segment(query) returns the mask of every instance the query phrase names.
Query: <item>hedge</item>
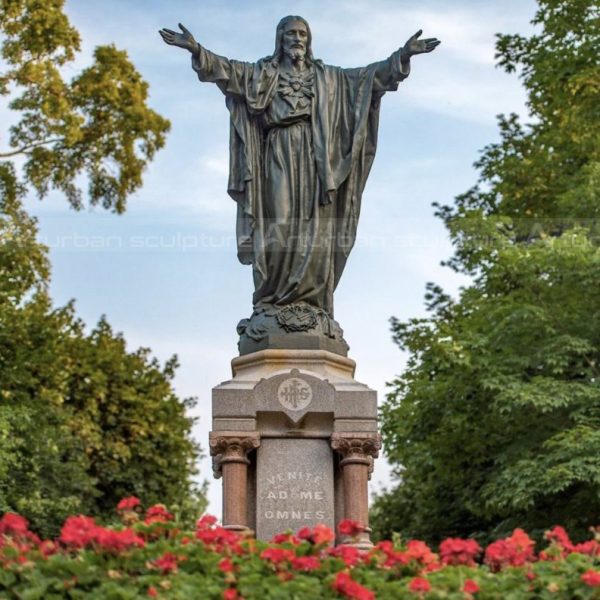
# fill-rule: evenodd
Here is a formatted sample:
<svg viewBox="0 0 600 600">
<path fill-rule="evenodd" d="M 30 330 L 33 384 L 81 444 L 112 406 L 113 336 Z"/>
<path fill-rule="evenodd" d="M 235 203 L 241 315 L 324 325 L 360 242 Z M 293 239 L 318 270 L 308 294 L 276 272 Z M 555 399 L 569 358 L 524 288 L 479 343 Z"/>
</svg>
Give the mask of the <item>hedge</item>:
<svg viewBox="0 0 600 600">
<path fill-rule="evenodd" d="M 547 598 L 574 599 L 600 599 L 600 528 L 592 530 L 591 540 L 574 545 L 563 528 L 558 526 L 547 532 L 545 548 L 536 551 L 535 542 L 520 528 L 507 538 L 500 539 L 483 548 L 474 540 L 452 538 L 442 541 L 436 553 L 422 541 L 397 539 L 380 542 L 367 552 L 352 546 L 350 542 L 364 530 L 358 522 L 342 521 L 339 531 L 350 543 L 333 546 L 334 533 L 324 525 L 282 533 L 267 544 L 220 527 L 213 516 L 205 515 L 197 522 L 195 531 L 185 531 L 164 505 L 154 505 L 144 512 L 137 497 L 124 498 L 116 509 L 121 521 L 110 526 L 99 525 L 93 518 L 81 515 L 68 517 L 56 540 L 43 540 L 29 530 L 27 520 L 11 512 L 0 517 L 0 598 L 25 600 L 82 599 L 122 600 L 138 598 L 241 600 L 259 599 L 352 598 L 357 600 L 386 599 L 459 599 L 463 600 Z"/>
</svg>

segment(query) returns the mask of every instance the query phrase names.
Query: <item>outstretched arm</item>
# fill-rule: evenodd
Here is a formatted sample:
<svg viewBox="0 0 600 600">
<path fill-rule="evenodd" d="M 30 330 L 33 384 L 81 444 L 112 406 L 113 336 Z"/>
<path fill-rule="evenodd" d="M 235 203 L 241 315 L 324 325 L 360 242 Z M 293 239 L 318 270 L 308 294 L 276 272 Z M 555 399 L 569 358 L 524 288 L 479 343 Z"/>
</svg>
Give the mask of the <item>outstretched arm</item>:
<svg viewBox="0 0 600 600">
<path fill-rule="evenodd" d="M 375 91 L 384 91 L 392 89 L 396 89 L 398 82 L 403 80 L 409 75 L 411 66 L 410 61 L 411 57 L 419 54 L 432 52 L 441 42 L 436 38 L 419 39 L 422 33 L 421 29 L 407 40 L 407 42 L 387 59 L 375 64 L 376 68 L 375 74 L 374 87 Z"/>
<path fill-rule="evenodd" d="M 181 33 L 165 28 L 159 31 L 163 41 L 169 45 L 176 46 L 188 50 L 192 56 L 192 67 L 201 81 L 215 82 L 224 94 L 234 96 L 243 96 L 245 91 L 244 84 L 244 72 L 248 64 L 214 54 L 199 44 L 189 30 L 180 23 Z"/>
<path fill-rule="evenodd" d="M 410 58 L 414 55 L 431 52 L 442 42 L 436 38 L 419 39 L 422 33 L 421 29 L 412 36 L 408 39 L 404 46 L 400 49 L 401 55 L 401 62 L 409 68 L 410 66 Z"/>
</svg>

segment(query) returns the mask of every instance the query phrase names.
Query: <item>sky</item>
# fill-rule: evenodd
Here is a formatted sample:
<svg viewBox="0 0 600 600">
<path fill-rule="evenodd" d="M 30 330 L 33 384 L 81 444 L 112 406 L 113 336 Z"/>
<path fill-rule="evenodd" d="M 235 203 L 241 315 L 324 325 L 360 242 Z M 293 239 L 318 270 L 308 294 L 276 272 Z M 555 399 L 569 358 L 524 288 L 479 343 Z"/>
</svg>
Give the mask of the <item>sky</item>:
<svg viewBox="0 0 600 600">
<path fill-rule="evenodd" d="M 222 93 L 212 84 L 200 83 L 191 69 L 188 52 L 162 43 L 157 30 L 183 23 L 206 48 L 231 58 L 252 61 L 272 53 L 277 22 L 287 14 L 301 14 L 311 24 L 314 55 L 327 63 L 351 68 L 386 58 L 419 29 L 443 42 L 432 54 L 413 57 L 411 76 L 382 100 L 377 156 L 364 194 L 357 241 L 335 295 L 335 312 L 357 366 L 355 378 L 376 390 L 382 403 L 388 382 L 403 371 L 407 358 L 390 339 L 389 317 L 403 320 L 424 315 L 425 284 L 433 280 L 454 295 L 467 281 L 440 264 L 453 252 L 442 223 L 434 215 L 433 202 L 446 204 L 476 183 L 477 174 L 472 165 L 485 145 L 498 140 L 496 114 L 514 112 L 527 115 L 519 79 L 494 67 L 494 34 L 499 33 L 528 33 L 536 4 L 531 0 L 420 0 L 299 0 L 257 1 L 227 0 L 105 0 L 99 4 L 83 0 L 67 0 L 66 11 L 83 38 L 82 53 L 65 71 L 67 78 L 89 64 L 94 46 L 111 43 L 125 50 L 150 87 L 149 105 L 173 123 L 166 144 L 146 170 L 143 188 L 130 198 L 126 214 L 112 215 L 99 208 L 74 212 L 58 193 L 40 201 L 31 196 L 26 207 L 39 218 L 40 239 L 49 246 L 53 272 L 51 291 L 57 306 L 75 298 L 78 315 L 92 328 L 102 314 L 127 340 L 130 348 L 149 347 L 162 362 L 177 353 L 181 364 L 173 384 L 180 397 L 197 397 L 195 436 L 207 451 L 212 387 L 231 377 L 230 360 L 237 355 L 236 323 L 251 314 L 252 269 L 237 262 L 235 246 L 235 204 L 226 193 L 228 161 L 229 120 Z M 211 479 L 210 460 L 205 457 L 200 464 L 201 476 L 210 480 L 209 512 L 221 516 L 221 483 Z M 389 465 L 381 458 L 372 477 L 372 492 L 391 483 Z"/>
</svg>

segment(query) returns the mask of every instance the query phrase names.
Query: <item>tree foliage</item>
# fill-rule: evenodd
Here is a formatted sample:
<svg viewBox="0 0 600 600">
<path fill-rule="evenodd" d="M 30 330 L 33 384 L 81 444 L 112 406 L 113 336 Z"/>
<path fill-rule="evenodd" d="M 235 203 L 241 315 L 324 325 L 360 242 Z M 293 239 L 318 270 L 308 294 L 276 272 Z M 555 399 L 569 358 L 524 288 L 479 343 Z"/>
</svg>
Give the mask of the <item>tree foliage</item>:
<svg viewBox="0 0 600 600">
<path fill-rule="evenodd" d="M 83 484 L 86 461 L 80 445 L 69 427 L 67 414 L 63 411 L 65 378 L 68 359 L 65 342 L 76 323 L 73 318 L 71 306 L 54 311 L 47 293 L 48 263 L 42 247 L 37 243 L 35 223 L 22 209 L 18 200 L 14 172 L 5 165 L 0 170 L 0 394 L 0 511 L 19 510 L 29 515 L 35 524 L 42 524 L 54 510 L 61 517 L 81 505 L 76 498 L 90 493 Z"/>
<path fill-rule="evenodd" d="M 194 419 L 185 414 L 195 404 L 191 399 L 181 402 L 173 391 L 172 382 L 177 364 L 174 357 L 163 366 L 151 357 L 148 348 L 128 351 L 123 336 L 114 333 L 104 318 L 89 334 L 75 315 L 73 305 L 54 309 L 47 290 L 49 279 L 46 251 L 36 240 L 36 223 L 21 208 L 15 189 L 5 186 L 0 189 L 0 425 L 0 512 L 19 511 L 29 518 L 39 532 L 55 532 L 67 514 L 85 511 L 100 517 L 111 514 L 118 499 L 133 492 L 150 503 L 166 501 L 199 515 L 204 505 L 202 491 L 192 482 L 200 448 L 190 439 Z M 15 180 L 8 170 L 9 178 L 0 180 L 10 186 Z"/>
<path fill-rule="evenodd" d="M 538 532 L 560 521 L 581 537 L 600 513 L 600 299 L 598 295 L 600 264 L 598 221 L 600 206 L 600 65 L 597 54 L 600 43 L 600 8 L 590 0 L 540 0 L 536 17 L 537 33 L 528 38 L 516 35 L 498 35 L 497 59 L 508 72 L 519 70 L 527 92 L 531 123 L 524 126 L 516 115 L 500 118 L 501 141 L 485 148 L 478 163 L 480 182 L 450 206 L 437 207 L 448 228 L 456 251 L 449 266 L 474 278 L 455 303 L 435 285 L 430 285 L 427 297 L 430 316 L 405 323 L 391 320 L 395 341 L 411 354 L 406 372 L 394 381 L 383 410 L 383 429 L 388 455 L 395 465 L 400 485 L 377 500 L 374 511 L 376 527 L 383 535 L 394 529 L 433 540 L 448 535 L 478 535 L 483 538 L 506 532 L 518 525 Z"/>
<path fill-rule="evenodd" d="M 95 49 L 93 64 L 67 83 L 63 78 L 64 67 L 73 61 L 79 48 L 79 35 L 62 11 L 63 0 L 0 0 L 0 49 L 5 68 L 0 75 L 0 94 L 10 97 L 9 106 L 20 118 L 10 129 L 9 148 L 0 150 L 0 512 L 15 511 L 24 514 L 40 534 L 55 534 L 66 515 L 85 511 L 99 517 L 110 514 L 120 497 L 134 493 L 148 503 L 166 501 L 178 506 L 181 512 L 200 514 L 204 504 L 203 492 L 193 482 L 199 449 L 190 436 L 194 420 L 185 414 L 194 404 L 192 399 L 180 401 L 173 391 L 172 381 L 177 364 L 175 356 L 162 367 L 147 348 L 129 352 L 124 339 L 103 318 L 90 333 L 76 316 L 73 304 L 54 308 L 48 292 L 50 273 L 47 249 L 36 241 L 37 225 L 21 206 L 24 195 L 33 188 L 41 197 L 52 188 L 62 191 L 75 209 L 84 205 L 79 183 L 83 174 L 89 178 L 89 202 L 122 213 L 128 196 L 141 185 L 143 168 L 163 144 L 168 122 L 146 105 L 148 87 L 123 52 L 109 45 Z M 12 162 L 20 156 L 19 171 Z"/>
<path fill-rule="evenodd" d="M 0 0 L 0 33 L 3 37 L 0 53 L 8 68 L 0 75 L 0 94 L 10 97 L 9 107 L 21 115 L 20 120 L 10 128 L 9 149 L 0 149 L 0 159 L 21 155 L 25 157 L 24 172 L 26 181 L 43 197 L 52 188 L 62 191 L 74 208 L 83 208 L 83 197 L 78 180 L 81 174 L 88 176 L 88 201 L 119 213 L 125 210 L 127 197 L 142 185 L 142 173 L 147 163 L 163 145 L 169 122 L 147 106 L 148 86 L 128 59 L 126 53 L 111 45 L 96 47 L 93 63 L 70 81 L 63 79 L 64 68 L 74 60 L 80 48 L 80 37 L 62 10 L 64 0 Z"/>
</svg>

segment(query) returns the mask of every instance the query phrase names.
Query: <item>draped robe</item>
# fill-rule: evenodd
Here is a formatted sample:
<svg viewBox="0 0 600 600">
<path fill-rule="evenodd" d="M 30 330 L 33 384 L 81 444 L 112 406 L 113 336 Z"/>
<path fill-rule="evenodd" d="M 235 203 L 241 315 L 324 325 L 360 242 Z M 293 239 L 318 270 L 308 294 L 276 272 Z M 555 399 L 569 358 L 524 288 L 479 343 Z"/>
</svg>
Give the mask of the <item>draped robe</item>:
<svg viewBox="0 0 600 600">
<path fill-rule="evenodd" d="M 380 99 L 386 91 L 396 91 L 399 82 L 408 76 L 408 67 L 404 68 L 399 49 L 386 60 L 360 68 L 344 69 L 314 61 L 308 66 L 312 71 L 312 99 L 295 107 L 281 95 L 280 64 L 271 57 L 250 63 L 227 59 L 200 47 L 192 59 L 192 67 L 201 81 L 215 82 L 226 97 L 226 105 L 230 113 L 230 158 L 228 192 L 237 203 L 237 240 L 239 261 L 252 265 L 255 290 L 253 300 L 255 310 L 266 310 L 304 302 L 333 316 L 333 294 L 355 241 L 362 194 L 376 152 Z"/>
</svg>

